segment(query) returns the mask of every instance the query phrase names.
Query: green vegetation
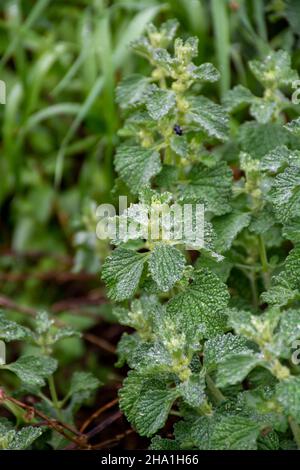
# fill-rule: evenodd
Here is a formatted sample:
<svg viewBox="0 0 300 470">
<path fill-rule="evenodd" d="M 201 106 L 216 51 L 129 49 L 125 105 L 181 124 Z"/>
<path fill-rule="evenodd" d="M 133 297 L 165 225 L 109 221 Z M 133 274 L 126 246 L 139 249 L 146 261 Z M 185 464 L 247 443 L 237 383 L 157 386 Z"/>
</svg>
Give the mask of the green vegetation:
<svg viewBox="0 0 300 470">
<path fill-rule="evenodd" d="M 50 1 L 5 0 L 0 19 L 0 79 L 6 81 L 7 101 L 0 109 L 2 127 L 0 205 L 0 339 L 6 343 L 6 360 L 0 361 L 0 449 L 100 449 L 109 447 L 167 449 L 256 449 L 271 450 L 300 448 L 300 380 L 297 350 L 300 333 L 300 234 L 300 126 L 297 100 L 299 11 L 298 1 L 219 1 L 190 0 L 105 2 L 100 0 Z M 166 241 L 161 231 L 155 239 L 139 235 L 149 233 L 148 220 L 140 218 L 143 210 L 175 204 L 205 205 L 204 239 L 175 238 Z M 118 231 L 113 240 L 101 240 L 96 236 L 98 203 L 117 203 L 119 195 L 128 196 L 130 222 L 139 229 L 133 237 Z M 124 213 L 110 220 L 124 223 Z"/>
</svg>

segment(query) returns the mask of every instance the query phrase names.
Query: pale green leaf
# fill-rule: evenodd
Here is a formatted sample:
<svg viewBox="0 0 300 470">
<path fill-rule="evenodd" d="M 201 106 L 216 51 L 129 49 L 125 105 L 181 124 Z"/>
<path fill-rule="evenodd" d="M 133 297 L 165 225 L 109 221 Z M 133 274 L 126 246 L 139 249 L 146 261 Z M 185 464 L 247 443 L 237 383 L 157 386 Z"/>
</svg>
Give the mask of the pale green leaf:
<svg viewBox="0 0 300 470">
<path fill-rule="evenodd" d="M 177 451 L 180 447 L 179 443 L 177 441 L 165 438 L 163 438 L 157 435 L 152 438 L 150 448 L 148 449 L 152 450 L 173 451 Z"/>
<path fill-rule="evenodd" d="M 161 291 L 166 292 L 172 288 L 177 281 L 181 279 L 185 265 L 185 258 L 179 250 L 171 245 L 164 243 L 160 243 L 155 245 L 154 249 L 151 253 L 149 260 L 149 269 L 152 277 Z"/>
<path fill-rule="evenodd" d="M 178 388 L 184 401 L 190 406 L 196 408 L 200 407 L 204 403 L 206 399 L 205 388 L 206 387 L 204 375 L 196 374 L 192 374 L 187 381 L 184 382 L 179 385 Z"/>
<path fill-rule="evenodd" d="M 270 287 L 268 291 L 262 293 L 260 297 L 262 301 L 267 303 L 267 304 L 280 306 L 284 306 L 286 305 L 295 299 L 298 294 L 298 290 L 293 290 L 281 285 L 275 285 Z"/>
<path fill-rule="evenodd" d="M 251 370 L 262 363 L 262 358 L 257 354 L 247 351 L 249 352 L 241 352 L 227 356 L 218 364 L 217 379 L 216 384 L 220 387 L 224 387 L 229 385 L 233 385 L 244 380 Z"/>
<path fill-rule="evenodd" d="M 250 121 L 241 125 L 238 132 L 238 140 L 243 151 L 247 152 L 255 158 L 260 158 L 275 148 L 287 143 L 289 139 L 288 133 L 281 125 L 273 123 L 260 124 L 260 123 Z"/>
<path fill-rule="evenodd" d="M 300 165 L 300 151 L 293 151 L 287 148 L 287 147 L 283 145 L 278 147 L 277 147 L 263 157 L 260 165 L 262 170 L 266 170 L 272 173 L 276 173 L 283 168 L 289 164 L 294 165 Z"/>
<path fill-rule="evenodd" d="M 258 446 L 256 442 L 260 432 L 261 425 L 253 420 L 240 416 L 224 416 L 214 427 L 211 437 L 211 447 L 215 450 L 256 450 Z"/>
<path fill-rule="evenodd" d="M 300 136 L 300 117 L 298 118 L 293 120 L 289 122 L 284 126 L 285 128 L 286 129 L 294 135 L 296 136 Z"/>
<path fill-rule="evenodd" d="M 276 112 L 277 108 L 277 104 L 273 101 L 272 101 L 262 98 L 255 97 L 252 102 L 251 106 L 250 107 L 250 113 L 258 122 L 263 124 L 268 123 Z"/>
<path fill-rule="evenodd" d="M 241 85 L 236 85 L 233 89 L 228 91 L 225 95 L 223 99 L 223 105 L 225 109 L 229 112 L 233 112 L 239 110 L 239 109 L 252 103 L 254 96 L 250 91 L 250 90 Z"/>
<path fill-rule="evenodd" d="M 148 376 L 137 372 L 131 371 L 125 380 L 122 388 L 119 393 L 120 401 L 120 407 L 130 422 L 140 435 L 148 437 L 152 435 L 165 424 L 172 405 L 179 394 L 178 390 L 168 387 L 167 377 L 162 375 L 152 375 Z"/>
<path fill-rule="evenodd" d="M 270 201 L 272 202 L 277 220 L 284 223 L 289 221 L 299 214 L 300 208 L 300 166 L 291 166 L 286 168 L 284 172 L 276 176 L 270 192 Z"/>
<path fill-rule="evenodd" d="M 176 97 L 174 92 L 158 88 L 153 86 L 153 87 L 149 93 L 146 102 L 146 107 L 149 114 L 151 118 L 157 121 L 167 115 L 170 111 L 174 110 L 176 103 Z"/>
<path fill-rule="evenodd" d="M 270 87 L 271 88 L 275 86 L 279 87 L 288 85 L 292 85 L 293 82 L 298 79 L 298 73 L 291 68 L 291 58 L 288 52 L 281 50 L 277 51 L 273 51 L 265 57 L 263 61 L 259 61 L 255 60 L 250 62 L 249 65 L 251 70 L 259 82 L 261 82 L 266 88 Z"/>
<path fill-rule="evenodd" d="M 115 158 L 115 166 L 116 170 L 134 194 L 138 192 L 150 183 L 151 178 L 160 172 L 161 166 L 160 156 L 158 152 L 153 150 L 144 148 L 137 146 L 130 146 L 124 145 L 118 148 Z"/>
<path fill-rule="evenodd" d="M 8 450 L 25 450 L 29 448 L 33 442 L 43 434 L 44 430 L 44 429 L 40 427 L 36 427 L 29 426 L 25 427 L 24 427 L 18 431 L 15 432 L 15 435 L 13 439 L 8 448 Z"/>
<path fill-rule="evenodd" d="M 233 242 L 236 237 L 243 229 L 249 225 L 251 218 L 250 214 L 245 212 L 240 212 L 234 211 L 230 213 L 213 219 L 213 226 L 216 237 L 214 244 L 215 249 L 218 253 L 222 253 L 228 250 L 231 246 Z"/>
<path fill-rule="evenodd" d="M 227 140 L 228 136 L 228 117 L 223 107 L 202 96 L 190 98 L 190 108 L 187 115 L 187 121 L 190 125 L 203 131 L 210 137 L 223 141 Z"/>
<path fill-rule="evenodd" d="M 220 215 L 230 211 L 231 208 L 229 202 L 231 194 L 232 178 L 232 173 L 229 167 L 223 161 L 210 168 L 200 164 L 193 168 L 190 174 L 190 182 L 186 187 L 182 189 L 182 198 L 184 202 L 194 202 L 200 204 L 204 204 L 206 211 L 210 211 L 217 215 Z"/>
<path fill-rule="evenodd" d="M 300 377 L 292 376 L 285 380 L 278 383 L 276 387 L 276 395 L 278 400 L 284 408 L 286 414 L 296 419 L 297 422 L 300 422 Z"/>
<path fill-rule="evenodd" d="M 40 311 L 35 318 L 35 329 L 38 334 L 41 335 L 49 331 L 51 327 L 54 323 L 54 320 L 50 318 L 50 317 L 46 311 Z"/>
<path fill-rule="evenodd" d="M 179 326 L 189 335 L 195 336 L 197 333 L 207 337 L 213 336 L 223 331 L 226 323 L 226 316 L 224 311 L 228 301 L 229 297 L 226 285 L 222 283 L 218 277 L 206 269 L 201 269 L 195 273 L 195 279 L 186 290 L 178 294 L 170 300 L 167 306 L 167 311 L 175 323 Z"/>
<path fill-rule="evenodd" d="M 275 279 L 276 284 L 281 284 L 286 287 L 290 289 L 296 289 L 300 290 L 300 245 L 291 250 L 286 259 L 284 263 L 283 270 Z"/>
<path fill-rule="evenodd" d="M 191 72 L 190 72 L 192 76 L 202 82 L 215 82 L 219 80 L 220 79 L 220 75 L 219 71 L 215 68 L 213 64 L 209 63 L 204 63 L 200 65 L 195 67 L 191 66 Z"/>
<path fill-rule="evenodd" d="M 24 340 L 32 337 L 32 332 L 27 328 L 22 326 L 15 322 L 9 320 L 5 318 L 5 316 L 1 311 L 0 314 L 0 339 L 1 339 L 8 342 L 16 340 Z"/>
<path fill-rule="evenodd" d="M 54 373 L 57 367 L 57 361 L 51 357 L 41 356 L 21 356 L 18 360 L 14 362 L 2 367 L 16 374 L 20 379 L 20 380 L 26 384 L 34 386 L 45 386 L 45 379 Z"/>
<path fill-rule="evenodd" d="M 138 106 L 144 104 L 147 97 L 147 93 L 149 92 L 149 79 L 143 76 L 138 74 L 134 74 L 124 78 L 118 86 L 116 90 L 116 99 L 121 108 L 130 108 Z"/>
<path fill-rule="evenodd" d="M 206 341 L 204 348 L 204 364 L 206 368 L 211 369 L 217 368 L 215 367 L 228 356 L 229 356 L 243 352 L 249 352 L 249 348 L 245 338 L 229 333 L 225 335 L 218 335 Z"/>
<path fill-rule="evenodd" d="M 92 373 L 88 372 L 80 372 L 76 371 L 73 375 L 71 379 L 70 389 L 69 390 L 69 394 L 72 395 L 88 391 L 91 392 L 97 390 L 101 384 L 100 382 Z"/>
<path fill-rule="evenodd" d="M 116 248 L 106 260 L 102 268 L 102 278 L 107 285 L 109 298 L 119 301 L 129 298 L 133 296 L 137 288 L 142 274 L 145 261 L 145 255 L 123 248 Z"/>
</svg>

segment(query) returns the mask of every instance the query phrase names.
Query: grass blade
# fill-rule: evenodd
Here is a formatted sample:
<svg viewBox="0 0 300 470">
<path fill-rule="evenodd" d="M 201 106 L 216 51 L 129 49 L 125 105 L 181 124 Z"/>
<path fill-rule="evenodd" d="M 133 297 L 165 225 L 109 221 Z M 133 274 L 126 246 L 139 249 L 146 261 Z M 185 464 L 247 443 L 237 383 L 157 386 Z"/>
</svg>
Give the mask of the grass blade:
<svg viewBox="0 0 300 470">
<path fill-rule="evenodd" d="M 211 0 L 212 18 L 214 31 L 215 51 L 216 49 L 218 67 L 221 74 L 221 78 L 219 83 L 220 91 L 220 95 L 222 96 L 229 90 L 231 81 L 230 64 L 230 37 L 227 4 L 226 0 Z"/>
</svg>

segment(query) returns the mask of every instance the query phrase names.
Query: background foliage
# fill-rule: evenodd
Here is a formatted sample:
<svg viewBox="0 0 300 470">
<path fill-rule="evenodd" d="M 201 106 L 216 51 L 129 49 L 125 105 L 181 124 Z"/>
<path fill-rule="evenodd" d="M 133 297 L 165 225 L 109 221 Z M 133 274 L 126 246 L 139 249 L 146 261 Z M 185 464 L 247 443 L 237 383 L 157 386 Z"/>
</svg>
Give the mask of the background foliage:
<svg viewBox="0 0 300 470">
<path fill-rule="evenodd" d="M 108 245 L 96 241 L 93 204 L 115 201 L 119 190 L 113 167 L 113 156 L 120 139 L 117 132 L 123 122 L 115 98 L 115 89 L 122 77 L 134 72 L 147 74 L 150 70 L 146 61 L 131 54 L 129 44 L 141 35 L 150 21 L 160 24 L 167 19 L 176 17 L 180 24 L 179 35 L 185 37 L 192 35 L 199 37 L 199 54 L 196 63 L 212 62 L 221 72 L 220 81 L 207 87 L 206 95 L 219 102 L 233 85 L 240 84 L 249 87 L 256 96 L 263 90 L 246 64 L 252 59 L 262 59 L 270 50 L 283 49 L 291 53 L 293 68 L 299 70 L 299 6 L 297 0 L 251 1 L 200 0 L 140 1 L 94 1 L 4 0 L 1 4 L 0 31 L 0 77 L 7 84 L 7 104 L 0 108 L 2 134 L 0 152 L 0 272 L 0 304 L 8 313 L 9 319 L 27 327 L 38 328 L 31 319 L 40 310 L 47 310 L 56 320 L 83 333 L 83 337 L 62 338 L 50 348 L 60 365 L 55 377 L 57 391 L 49 384 L 46 394 L 61 400 L 68 395 L 73 371 L 90 371 L 104 384 L 92 401 L 86 396 L 81 402 L 87 403 L 75 417 L 75 423 L 79 429 L 92 411 L 114 400 L 126 369 L 114 369 L 116 343 L 125 329 L 115 323 L 99 275 L 101 265 L 109 251 Z M 18 379 L 9 372 L 1 370 L 1 381 L 8 392 L 24 402 L 30 401 L 30 391 L 20 391 Z M 34 352 L 36 338 L 28 343 L 22 341 L 22 332 L 8 348 L 8 362 Z M 113 422 L 122 422 L 122 432 L 129 431 L 129 424 L 115 412 L 104 414 L 106 420 L 112 419 L 112 425 L 95 438 L 95 445 L 117 437 Z M 148 446 L 148 441 L 140 440 L 133 433 L 117 440 L 123 447 Z M 47 321 L 44 317 L 41 337 L 56 326 L 46 327 Z M 231 125 L 236 126 L 245 118 L 239 114 Z M 102 423 L 101 415 L 89 429 Z M 58 413 L 50 409 L 42 412 Z M 53 443 L 57 447 L 65 444 Z"/>
</svg>

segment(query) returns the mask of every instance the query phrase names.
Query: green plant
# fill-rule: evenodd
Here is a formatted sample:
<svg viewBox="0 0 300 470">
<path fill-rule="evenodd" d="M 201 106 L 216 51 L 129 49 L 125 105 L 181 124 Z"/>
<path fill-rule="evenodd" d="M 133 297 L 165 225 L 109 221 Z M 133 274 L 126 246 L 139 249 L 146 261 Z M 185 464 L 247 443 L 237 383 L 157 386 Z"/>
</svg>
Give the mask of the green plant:
<svg viewBox="0 0 300 470">
<path fill-rule="evenodd" d="M 201 90 L 211 90 L 210 84 L 219 80 L 219 73 L 212 64 L 194 65 L 198 45 L 197 38 L 175 39 L 177 21 L 168 21 L 159 28 L 148 26 L 147 35 L 133 43 L 134 51 L 148 60 L 153 69 L 150 76 L 132 75 L 122 80 L 117 89 L 117 99 L 127 118 L 119 134 L 127 139 L 118 149 L 115 158 L 115 169 L 137 199 L 125 215 L 148 233 L 148 219 L 141 219 L 141 209 L 176 203 L 180 205 L 201 203 L 205 205 L 204 246 L 197 239 L 192 250 L 187 250 L 187 240 L 164 240 L 161 233 L 154 241 L 138 235 L 129 239 L 118 232 L 114 243 L 116 247 L 103 265 L 102 277 L 107 285 L 109 298 L 120 303 L 114 310 L 115 319 L 135 330 L 133 334 L 124 333 L 118 345 L 118 367 L 127 363 L 131 369 L 119 394 L 121 409 L 138 433 L 144 436 L 154 436 L 151 445 L 153 449 L 272 449 L 300 447 L 300 368 L 291 360 L 293 343 L 299 336 L 300 265 L 299 238 L 300 183 L 299 120 L 292 120 L 298 109 L 287 97 L 298 74 L 291 68 L 290 56 L 284 51 L 271 52 L 261 61 L 252 61 L 249 67 L 264 91 L 260 98 L 240 85 L 225 94 L 222 106 L 204 96 Z M 173 440 L 155 434 L 164 427 L 169 415 L 176 415 Z M 124 221 L 124 214 L 116 217 L 116 222 Z"/>
<path fill-rule="evenodd" d="M 60 323 L 55 323 L 46 312 L 39 312 L 35 318 L 32 329 L 7 319 L 4 314 L 0 313 L 0 338 L 7 343 L 14 341 L 22 341 L 30 348 L 27 353 L 20 356 L 16 361 L 7 363 L 2 361 L 0 367 L 1 373 L 13 373 L 17 378 L 19 383 L 11 394 L 9 387 L 0 388 L 0 404 L 5 408 L 15 417 L 15 423 L 6 418 L 0 417 L 0 449 L 20 450 L 29 448 L 34 444 L 36 448 L 48 446 L 57 449 L 63 448 L 71 442 L 80 447 L 87 447 L 87 438 L 74 428 L 74 418 L 81 406 L 89 401 L 100 385 L 100 381 L 89 372 L 74 372 L 69 382 L 68 388 L 63 398 L 59 399 L 57 393 L 54 375 L 58 368 L 58 361 L 52 357 L 56 343 L 66 338 L 78 336 L 78 332 Z M 18 398 L 29 393 L 35 406 L 21 402 Z"/>
</svg>

